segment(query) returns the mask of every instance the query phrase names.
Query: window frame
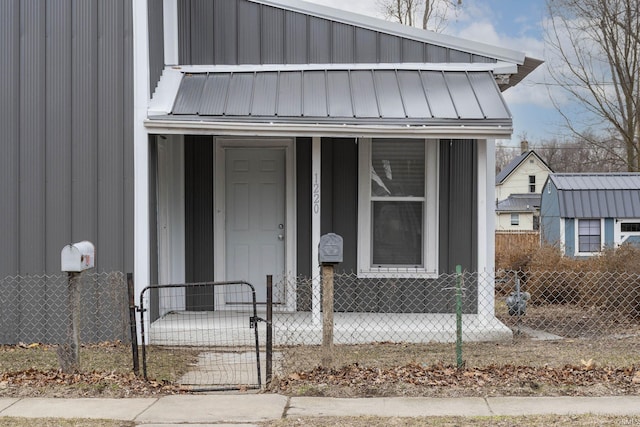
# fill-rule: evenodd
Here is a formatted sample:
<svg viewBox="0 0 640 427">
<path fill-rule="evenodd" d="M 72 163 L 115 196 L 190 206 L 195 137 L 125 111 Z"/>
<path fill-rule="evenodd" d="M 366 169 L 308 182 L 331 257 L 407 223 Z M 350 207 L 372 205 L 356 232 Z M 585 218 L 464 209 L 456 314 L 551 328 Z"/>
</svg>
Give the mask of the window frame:
<svg viewBox="0 0 640 427">
<path fill-rule="evenodd" d="M 604 226 L 602 218 L 577 218 L 575 225 L 575 256 L 588 256 L 599 255 L 602 251 L 604 247 Z M 581 235 L 580 232 L 580 221 L 599 221 L 599 229 L 600 247 L 598 251 L 580 251 L 580 236 L 595 236 L 595 234 Z"/>
<path fill-rule="evenodd" d="M 529 184 L 529 193 L 536 193 L 536 176 L 534 175 L 529 175 L 528 186 Z"/>
<path fill-rule="evenodd" d="M 518 213 L 511 213 L 510 216 L 510 225 L 513 226 L 519 226 L 520 224 L 520 220 L 519 222 L 520 216 L 520 214 Z M 514 220 L 515 218 L 515 222 Z"/>
<path fill-rule="evenodd" d="M 386 266 L 380 267 L 373 266 L 372 261 L 373 256 L 372 203 L 381 197 L 371 197 L 371 162 L 373 139 L 369 138 L 360 138 L 358 142 L 359 159 L 358 176 L 358 250 L 357 269 L 358 277 L 367 278 L 408 277 L 436 278 L 438 274 L 438 176 L 439 143 L 437 139 L 417 139 L 425 144 L 425 180 L 424 189 L 425 193 L 423 197 L 405 198 L 407 202 L 421 200 L 423 204 L 423 215 L 422 248 L 423 258 L 421 267 Z M 391 197 L 384 200 L 395 201 L 399 198 Z M 399 140 L 404 140 L 409 138 L 395 138 Z M 379 138 L 387 140 L 393 138 Z"/>
</svg>

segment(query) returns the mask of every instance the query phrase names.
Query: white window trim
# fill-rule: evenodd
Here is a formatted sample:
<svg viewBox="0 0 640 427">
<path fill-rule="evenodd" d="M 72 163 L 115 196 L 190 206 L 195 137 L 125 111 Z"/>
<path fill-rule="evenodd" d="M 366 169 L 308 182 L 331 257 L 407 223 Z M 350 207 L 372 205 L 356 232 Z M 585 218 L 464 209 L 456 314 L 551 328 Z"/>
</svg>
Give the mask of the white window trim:
<svg viewBox="0 0 640 427">
<path fill-rule="evenodd" d="M 574 230 L 575 236 L 574 240 L 575 244 L 574 253 L 575 256 L 596 256 L 601 254 L 601 252 L 604 248 L 604 219 L 592 218 L 575 218 L 574 221 L 575 221 Z M 596 252 L 581 252 L 579 249 L 579 224 L 581 220 L 600 220 L 600 251 Z"/>
<path fill-rule="evenodd" d="M 640 236 L 640 232 L 624 232 L 624 235 L 621 230 L 622 224 L 627 223 L 636 223 L 640 222 L 640 219 L 625 218 L 624 220 L 618 219 L 615 220 L 615 224 L 614 233 L 615 233 L 614 240 L 616 246 L 620 246 L 630 237 L 636 236 Z"/>
<path fill-rule="evenodd" d="M 438 209 L 438 140 L 432 139 L 425 140 L 425 203 L 423 223 L 424 227 L 423 244 L 424 266 L 419 268 L 409 267 L 371 267 L 371 201 L 370 197 L 371 185 L 371 138 L 361 138 L 358 143 L 359 151 L 359 157 L 358 174 L 359 178 L 358 201 L 358 277 L 365 278 L 403 277 L 412 278 L 416 277 L 427 278 L 436 278 L 438 274 Z"/>
</svg>

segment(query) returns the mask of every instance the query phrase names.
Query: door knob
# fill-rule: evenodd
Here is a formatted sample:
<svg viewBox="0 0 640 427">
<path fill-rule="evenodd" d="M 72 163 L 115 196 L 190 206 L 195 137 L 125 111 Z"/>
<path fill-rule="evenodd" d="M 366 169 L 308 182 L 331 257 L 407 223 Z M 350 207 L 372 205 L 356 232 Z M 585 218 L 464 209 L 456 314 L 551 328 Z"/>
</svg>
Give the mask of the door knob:
<svg viewBox="0 0 640 427">
<path fill-rule="evenodd" d="M 284 240 L 284 236 L 283 234 L 279 234 L 278 236 L 278 240 L 282 240 L 280 241 Z"/>
</svg>

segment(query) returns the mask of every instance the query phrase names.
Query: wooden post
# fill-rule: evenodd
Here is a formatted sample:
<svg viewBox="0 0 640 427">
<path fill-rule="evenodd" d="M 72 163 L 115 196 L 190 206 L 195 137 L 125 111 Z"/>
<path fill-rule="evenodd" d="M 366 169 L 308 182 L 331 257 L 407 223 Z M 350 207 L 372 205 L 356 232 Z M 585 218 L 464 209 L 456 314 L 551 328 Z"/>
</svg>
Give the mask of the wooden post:
<svg viewBox="0 0 640 427">
<path fill-rule="evenodd" d="M 68 272 L 68 302 L 67 307 L 68 313 L 68 317 L 66 342 L 58 347 L 57 353 L 61 370 L 65 373 L 73 373 L 79 371 L 80 360 L 80 278 L 82 273 Z"/>
<path fill-rule="evenodd" d="M 334 318 L 333 314 L 334 310 L 334 264 L 322 264 L 322 299 L 323 321 L 322 361 L 322 367 L 331 367 L 333 360 L 333 352 L 334 348 L 333 338 Z"/>
</svg>

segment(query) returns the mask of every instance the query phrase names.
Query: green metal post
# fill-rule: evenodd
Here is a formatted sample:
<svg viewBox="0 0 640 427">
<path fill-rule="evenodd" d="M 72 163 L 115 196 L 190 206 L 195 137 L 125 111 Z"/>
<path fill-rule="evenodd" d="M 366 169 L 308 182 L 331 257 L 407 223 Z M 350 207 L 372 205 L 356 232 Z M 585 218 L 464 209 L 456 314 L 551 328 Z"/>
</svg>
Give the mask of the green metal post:
<svg viewBox="0 0 640 427">
<path fill-rule="evenodd" d="M 457 265 L 456 268 L 456 355 L 457 367 L 460 368 L 463 366 L 462 351 L 462 276 L 462 269 L 461 265 Z"/>
</svg>

